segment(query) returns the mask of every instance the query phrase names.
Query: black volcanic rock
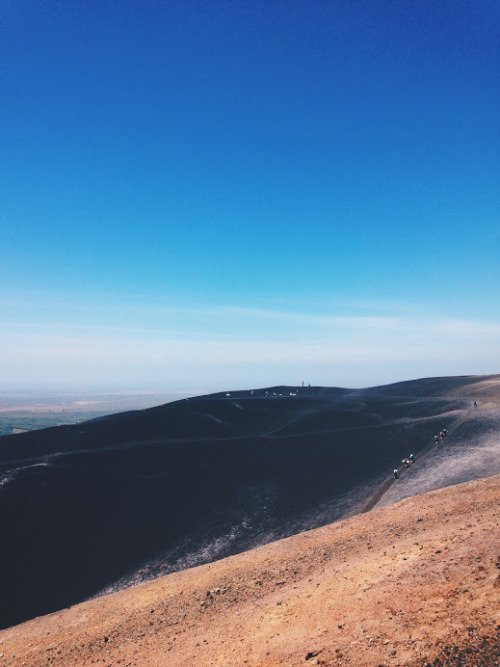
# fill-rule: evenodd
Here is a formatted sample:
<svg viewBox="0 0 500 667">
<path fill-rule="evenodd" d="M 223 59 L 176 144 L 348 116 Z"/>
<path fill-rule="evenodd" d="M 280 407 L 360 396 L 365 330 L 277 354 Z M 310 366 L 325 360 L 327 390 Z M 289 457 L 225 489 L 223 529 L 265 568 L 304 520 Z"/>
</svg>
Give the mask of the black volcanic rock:
<svg viewBox="0 0 500 667">
<path fill-rule="evenodd" d="M 0 628 L 73 604 L 105 590 L 228 555 L 348 515 L 362 506 L 405 455 L 421 453 L 431 446 L 434 433 L 457 418 L 471 404 L 468 397 L 454 395 L 456 390 L 485 378 L 463 378 L 421 380 L 365 390 L 277 387 L 265 390 L 241 391 L 192 398 L 146 410 L 118 414 L 72 426 L 58 427 L 0 438 L 0 534 L 2 538 L 0 577 Z"/>
</svg>

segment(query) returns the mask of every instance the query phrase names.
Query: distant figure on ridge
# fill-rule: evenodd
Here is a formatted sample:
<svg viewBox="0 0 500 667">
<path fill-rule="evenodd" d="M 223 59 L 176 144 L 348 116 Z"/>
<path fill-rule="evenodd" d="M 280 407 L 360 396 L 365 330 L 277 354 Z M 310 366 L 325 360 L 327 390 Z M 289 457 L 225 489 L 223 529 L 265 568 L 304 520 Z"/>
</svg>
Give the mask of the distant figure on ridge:
<svg viewBox="0 0 500 667">
<path fill-rule="evenodd" d="M 415 462 L 415 458 L 414 454 L 410 454 L 409 457 L 410 462 L 413 463 Z"/>
<path fill-rule="evenodd" d="M 474 401 L 474 407 L 477 408 L 477 403 L 478 402 Z"/>
<path fill-rule="evenodd" d="M 398 471 L 397 469 L 394 469 L 393 474 L 395 480 L 397 480 L 399 476 Z"/>
<path fill-rule="evenodd" d="M 437 434 L 436 436 L 435 434 L 434 439 L 435 444 L 438 444 L 440 440 L 439 436 Z"/>
</svg>

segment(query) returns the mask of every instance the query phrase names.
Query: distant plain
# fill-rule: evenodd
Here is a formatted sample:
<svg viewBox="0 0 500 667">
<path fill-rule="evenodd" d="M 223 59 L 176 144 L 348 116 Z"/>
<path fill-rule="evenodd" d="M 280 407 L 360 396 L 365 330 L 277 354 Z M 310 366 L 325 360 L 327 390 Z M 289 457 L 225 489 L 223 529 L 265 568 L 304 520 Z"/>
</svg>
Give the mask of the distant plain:
<svg viewBox="0 0 500 667">
<path fill-rule="evenodd" d="M 126 391 L 122 389 L 103 391 L 92 390 L 84 391 L 69 391 L 62 389 L 54 391 L 24 389 L 16 391 L 0 389 L 0 435 L 16 434 L 28 431 L 69 424 L 74 424 L 112 413 L 128 410 L 147 408 L 181 398 L 189 394 L 185 392 L 153 391 L 136 392 L 132 390 Z"/>
</svg>

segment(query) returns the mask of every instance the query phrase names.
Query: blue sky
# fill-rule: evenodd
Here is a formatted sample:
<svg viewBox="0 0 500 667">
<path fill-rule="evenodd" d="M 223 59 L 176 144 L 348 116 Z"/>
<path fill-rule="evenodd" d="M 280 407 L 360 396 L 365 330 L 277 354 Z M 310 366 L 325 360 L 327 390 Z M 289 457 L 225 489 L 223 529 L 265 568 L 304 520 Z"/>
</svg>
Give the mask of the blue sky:
<svg viewBox="0 0 500 667">
<path fill-rule="evenodd" d="M 7 0 L 0 10 L 3 38 L 1 131 L 0 384 L 153 387 L 201 390 L 305 381 L 357 386 L 426 375 L 499 372 L 500 368 L 500 130 L 500 7 L 492 0 L 421 3 L 356 1 L 316 2 L 30 2 Z"/>
</svg>

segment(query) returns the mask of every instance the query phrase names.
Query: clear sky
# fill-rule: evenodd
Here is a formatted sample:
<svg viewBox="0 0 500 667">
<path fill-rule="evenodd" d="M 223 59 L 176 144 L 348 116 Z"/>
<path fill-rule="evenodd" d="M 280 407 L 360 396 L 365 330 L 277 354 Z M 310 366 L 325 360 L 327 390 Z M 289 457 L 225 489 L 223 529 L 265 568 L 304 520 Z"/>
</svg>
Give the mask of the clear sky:
<svg viewBox="0 0 500 667">
<path fill-rule="evenodd" d="M 1 88 L 0 385 L 136 386 L 202 390 L 299 382 L 359 386 L 428 375 L 500 372 L 500 6 L 497 0 L 410 1 L 332 0 L 69 2 L 6 0 L 1 4 Z"/>
</svg>

